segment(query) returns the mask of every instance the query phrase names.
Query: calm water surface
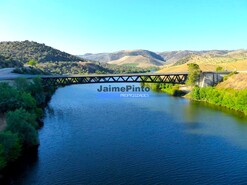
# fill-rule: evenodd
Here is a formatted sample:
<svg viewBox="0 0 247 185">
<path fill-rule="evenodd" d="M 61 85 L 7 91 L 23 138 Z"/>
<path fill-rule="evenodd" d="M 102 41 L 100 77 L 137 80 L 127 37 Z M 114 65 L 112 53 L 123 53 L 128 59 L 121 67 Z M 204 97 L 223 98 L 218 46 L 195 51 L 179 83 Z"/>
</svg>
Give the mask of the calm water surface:
<svg viewBox="0 0 247 185">
<path fill-rule="evenodd" d="M 9 177 L 8 182 L 13 184 L 32 185 L 53 185 L 102 184 L 112 185 L 121 184 L 218 184 L 247 184 L 247 121 L 228 113 L 190 102 L 186 99 L 176 98 L 164 94 L 149 92 L 149 98 L 120 98 L 114 94 L 103 96 L 95 91 L 100 85 L 76 85 L 58 89 L 52 98 L 47 109 L 43 127 L 40 131 L 40 146 L 36 157 L 32 160 L 28 159 L 28 164 L 22 165 L 15 175 Z"/>
</svg>

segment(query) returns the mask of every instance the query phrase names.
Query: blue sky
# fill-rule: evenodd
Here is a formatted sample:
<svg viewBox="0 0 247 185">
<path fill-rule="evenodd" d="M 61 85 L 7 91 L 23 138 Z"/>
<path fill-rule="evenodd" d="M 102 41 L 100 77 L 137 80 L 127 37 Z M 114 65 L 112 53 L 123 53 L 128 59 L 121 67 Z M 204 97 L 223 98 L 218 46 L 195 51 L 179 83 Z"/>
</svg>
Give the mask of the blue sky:
<svg viewBox="0 0 247 185">
<path fill-rule="evenodd" d="M 127 49 L 146 49 L 154 51 L 188 50 L 233 49 L 246 49 L 247 41 L 247 0 L 0 0 L 0 41 L 31 40 L 46 44 L 61 50 L 74 54 L 105 52 L 109 52 Z"/>
</svg>

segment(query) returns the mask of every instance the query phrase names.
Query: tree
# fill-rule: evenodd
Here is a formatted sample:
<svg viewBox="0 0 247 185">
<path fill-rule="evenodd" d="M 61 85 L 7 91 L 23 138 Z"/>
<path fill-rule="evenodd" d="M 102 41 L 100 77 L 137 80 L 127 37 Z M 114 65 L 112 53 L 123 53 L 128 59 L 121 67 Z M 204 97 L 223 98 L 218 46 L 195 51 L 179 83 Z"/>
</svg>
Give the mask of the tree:
<svg viewBox="0 0 247 185">
<path fill-rule="evenodd" d="M 1 170 L 6 166 L 7 162 L 4 155 L 4 148 L 2 144 L 0 144 L 0 170 Z"/>
<path fill-rule="evenodd" d="M 18 108 L 23 108 L 29 111 L 30 111 L 36 108 L 36 100 L 32 97 L 30 93 L 23 92 L 25 93 L 21 93 L 18 97 L 18 101 L 20 102 L 17 102 Z"/>
<path fill-rule="evenodd" d="M 188 76 L 188 80 L 186 82 L 187 85 L 193 85 L 191 86 L 197 85 L 195 84 L 199 81 L 200 77 L 201 71 L 198 64 L 192 63 L 188 64 L 187 63 L 189 75 Z"/>
<path fill-rule="evenodd" d="M 2 112 L 6 112 L 7 110 L 11 110 L 15 109 L 17 100 L 19 98 L 17 98 L 19 94 L 19 92 L 17 90 L 6 83 L 0 83 L 0 111 Z"/>
<path fill-rule="evenodd" d="M 16 78 L 14 81 L 14 85 L 17 90 L 21 92 L 29 92 L 29 85 L 30 87 L 28 80 L 24 78 L 18 77 L 20 78 Z"/>
<path fill-rule="evenodd" d="M 217 72 L 224 71 L 223 67 L 219 66 L 217 66 L 216 69 Z"/>
<path fill-rule="evenodd" d="M 34 122 L 35 117 L 32 118 L 32 114 L 31 116 L 29 113 L 22 109 L 16 109 L 18 110 L 8 112 L 6 118 L 7 116 L 7 131 L 11 131 L 12 133 L 16 133 L 20 139 L 21 143 L 26 147 L 30 147 L 38 145 L 39 143 L 37 131 L 35 129 L 35 120 Z"/>
<path fill-rule="evenodd" d="M 38 63 L 38 61 L 31 59 L 33 60 L 28 61 L 27 64 L 32 66 L 35 67 Z"/>
<path fill-rule="evenodd" d="M 0 143 L 3 147 L 3 154 L 6 161 L 9 162 L 16 160 L 20 155 L 21 153 L 21 146 L 20 141 L 17 135 L 18 134 L 13 134 L 13 133 L 9 131 L 5 131 L 0 133 Z"/>
<path fill-rule="evenodd" d="M 42 86 L 42 81 L 40 77 L 37 77 L 32 80 L 32 83 L 29 84 L 29 90 L 31 94 L 35 99 L 37 103 L 37 105 L 41 105 L 45 103 L 45 95 L 43 85 Z"/>
</svg>

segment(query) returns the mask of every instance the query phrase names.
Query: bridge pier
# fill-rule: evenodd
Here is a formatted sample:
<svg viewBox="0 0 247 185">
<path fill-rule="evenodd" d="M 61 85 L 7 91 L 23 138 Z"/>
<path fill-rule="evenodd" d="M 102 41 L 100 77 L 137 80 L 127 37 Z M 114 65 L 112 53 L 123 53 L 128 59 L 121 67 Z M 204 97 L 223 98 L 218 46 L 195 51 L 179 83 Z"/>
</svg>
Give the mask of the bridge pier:
<svg viewBox="0 0 247 185">
<path fill-rule="evenodd" d="M 214 86 L 216 85 L 223 80 L 224 76 L 225 76 L 231 72 L 202 72 L 200 76 L 199 83 L 198 81 L 198 86 L 201 87 Z"/>
</svg>

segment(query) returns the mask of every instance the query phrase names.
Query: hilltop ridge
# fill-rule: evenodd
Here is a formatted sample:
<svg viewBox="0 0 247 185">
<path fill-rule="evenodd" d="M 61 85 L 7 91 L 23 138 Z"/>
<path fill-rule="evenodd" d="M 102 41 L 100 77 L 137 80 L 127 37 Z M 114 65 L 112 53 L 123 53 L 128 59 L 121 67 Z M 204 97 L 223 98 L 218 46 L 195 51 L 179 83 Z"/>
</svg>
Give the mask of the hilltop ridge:
<svg viewBox="0 0 247 185">
<path fill-rule="evenodd" d="M 102 63 L 106 63 L 118 65 L 130 65 L 143 68 L 151 67 L 155 67 L 164 65 L 165 61 L 163 57 L 156 53 L 148 50 L 143 50 L 140 49 L 136 50 L 123 50 L 111 53 L 105 53 L 91 54 L 79 55 L 83 58 L 90 60 L 97 61 Z"/>
<path fill-rule="evenodd" d="M 0 55 L 5 56 L 3 57 L 14 59 L 12 60 L 18 61 L 22 63 L 25 63 L 32 59 L 36 60 L 41 63 L 45 62 L 49 62 L 70 61 L 86 61 L 83 59 L 78 57 L 59 50 L 43 44 L 32 41 L 25 40 L 25 41 L 4 42 L 0 42 Z"/>
</svg>

